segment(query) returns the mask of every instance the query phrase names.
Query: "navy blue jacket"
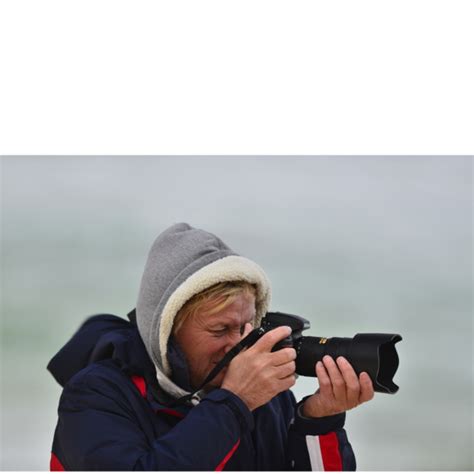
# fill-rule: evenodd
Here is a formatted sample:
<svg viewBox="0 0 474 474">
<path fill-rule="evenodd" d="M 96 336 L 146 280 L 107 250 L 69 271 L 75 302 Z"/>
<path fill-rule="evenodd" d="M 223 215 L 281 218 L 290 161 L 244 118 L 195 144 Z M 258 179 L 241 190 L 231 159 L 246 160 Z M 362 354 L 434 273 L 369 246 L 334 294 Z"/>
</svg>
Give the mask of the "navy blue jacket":
<svg viewBox="0 0 474 474">
<path fill-rule="evenodd" d="M 345 414 L 310 420 L 299 415 L 295 398 L 290 390 L 281 393 L 265 405 L 251 412 L 238 396 L 224 389 L 214 389 L 195 406 L 181 406 L 169 408 L 171 400 L 158 386 L 155 370 L 134 324 L 112 315 L 98 315 L 88 319 L 71 339 L 49 363 L 48 369 L 64 388 L 60 400 L 51 458 L 51 470 L 112 470 L 117 471 L 140 470 L 235 470 L 355 470 L 355 457 L 343 429 Z"/>
</svg>

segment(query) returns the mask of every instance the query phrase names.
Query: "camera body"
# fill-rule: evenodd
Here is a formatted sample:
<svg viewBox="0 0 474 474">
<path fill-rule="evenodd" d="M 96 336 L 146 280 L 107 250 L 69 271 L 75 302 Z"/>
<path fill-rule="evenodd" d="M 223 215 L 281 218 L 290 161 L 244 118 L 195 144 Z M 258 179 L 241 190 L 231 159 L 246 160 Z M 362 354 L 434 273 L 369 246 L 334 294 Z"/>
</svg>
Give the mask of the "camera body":
<svg viewBox="0 0 474 474">
<path fill-rule="evenodd" d="M 267 332 L 280 326 L 288 326 L 293 330 L 289 336 L 274 346 L 273 351 L 286 347 L 293 347 L 297 352 L 296 365 L 296 373 L 300 375 L 316 377 L 315 364 L 326 355 L 336 358 L 342 356 L 348 359 L 358 376 L 361 372 L 367 372 L 372 380 L 375 392 L 395 394 L 399 388 L 392 380 L 399 365 L 398 355 L 395 348 L 395 344 L 403 339 L 399 334 L 389 334 L 375 333 L 357 334 L 352 338 L 334 338 L 303 336 L 302 332 L 310 327 L 310 322 L 304 318 L 291 314 L 276 312 L 270 312 L 263 318 L 261 326 L 258 331 L 260 337 Z"/>
<path fill-rule="evenodd" d="M 306 319 L 302 317 L 285 313 L 275 312 L 268 312 L 262 321 L 261 326 L 264 332 L 268 332 L 280 326 L 289 326 L 292 331 L 289 336 L 274 346 L 273 351 L 279 350 L 284 347 L 292 347 L 296 349 L 298 355 L 298 349 L 301 343 L 302 337 L 302 331 L 310 328 L 310 322 Z"/>
</svg>

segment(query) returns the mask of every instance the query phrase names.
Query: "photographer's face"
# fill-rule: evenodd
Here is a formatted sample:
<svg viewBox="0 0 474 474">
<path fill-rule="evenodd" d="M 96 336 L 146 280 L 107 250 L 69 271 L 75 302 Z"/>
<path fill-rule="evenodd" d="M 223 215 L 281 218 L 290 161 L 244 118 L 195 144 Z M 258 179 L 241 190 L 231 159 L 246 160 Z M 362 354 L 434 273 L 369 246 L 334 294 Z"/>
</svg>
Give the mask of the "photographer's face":
<svg viewBox="0 0 474 474">
<path fill-rule="evenodd" d="M 196 389 L 202 384 L 209 373 L 230 349 L 241 340 L 243 334 L 247 324 L 251 324 L 255 316 L 255 299 L 253 295 L 246 293 L 240 293 L 232 303 L 217 313 L 210 315 L 206 313 L 206 304 L 193 316 L 186 318 L 175 337 L 186 358 L 190 372 L 191 385 Z M 207 388 L 213 388 L 220 387 L 226 372 L 225 367 L 212 381 Z"/>
</svg>

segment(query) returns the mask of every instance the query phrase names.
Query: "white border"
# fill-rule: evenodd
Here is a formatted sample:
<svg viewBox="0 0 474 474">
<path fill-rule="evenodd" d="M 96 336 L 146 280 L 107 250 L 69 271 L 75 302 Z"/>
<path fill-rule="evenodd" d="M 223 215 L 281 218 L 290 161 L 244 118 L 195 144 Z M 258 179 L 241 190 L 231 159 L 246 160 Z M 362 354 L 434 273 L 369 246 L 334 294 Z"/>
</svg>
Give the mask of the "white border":
<svg viewBox="0 0 474 474">
<path fill-rule="evenodd" d="M 68 3 L 61 0 L 1 0 L 0 19 L 0 154 L 161 154 L 281 154 L 473 154 L 474 104 L 473 84 L 474 6 L 470 0 L 323 1 L 241 0 L 237 2 L 178 0 L 169 1 L 95 0 Z"/>
</svg>

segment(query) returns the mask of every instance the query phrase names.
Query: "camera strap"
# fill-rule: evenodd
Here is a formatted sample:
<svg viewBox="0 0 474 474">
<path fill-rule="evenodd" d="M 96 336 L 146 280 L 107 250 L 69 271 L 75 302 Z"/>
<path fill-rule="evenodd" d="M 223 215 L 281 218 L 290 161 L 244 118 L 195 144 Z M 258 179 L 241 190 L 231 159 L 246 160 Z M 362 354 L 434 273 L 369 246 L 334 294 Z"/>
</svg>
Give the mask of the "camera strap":
<svg viewBox="0 0 474 474">
<path fill-rule="evenodd" d="M 244 349 L 252 345 L 264 334 L 265 330 L 261 327 L 251 331 L 248 335 L 237 344 L 230 350 L 224 356 L 209 374 L 200 387 L 193 392 L 178 399 L 168 406 L 171 408 L 186 403 L 190 400 L 211 381 L 215 378 L 220 371 L 231 362 L 232 359 Z"/>
</svg>

